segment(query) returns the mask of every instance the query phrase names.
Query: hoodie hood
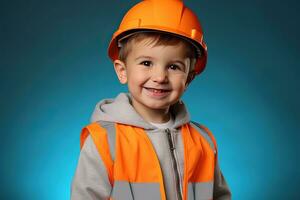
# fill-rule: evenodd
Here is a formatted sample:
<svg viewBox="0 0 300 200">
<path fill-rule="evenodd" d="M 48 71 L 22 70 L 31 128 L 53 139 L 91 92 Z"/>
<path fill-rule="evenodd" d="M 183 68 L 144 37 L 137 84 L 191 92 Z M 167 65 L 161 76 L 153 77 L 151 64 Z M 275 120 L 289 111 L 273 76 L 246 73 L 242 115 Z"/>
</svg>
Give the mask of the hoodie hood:
<svg viewBox="0 0 300 200">
<path fill-rule="evenodd" d="M 97 103 L 97 104 L 91 117 L 91 122 L 101 121 L 105 121 L 118 123 L 140 127 L 146 129 L 156 129 L 156 127 L 144 120 L 135 110 L 131 104 L 131 99 L 130 94 L 125 93 L 121 93 L 114 99 L 105 99 Z M 180 101 L 170 107 L 170 111 L 174 119 L 174 123 L 172 128 L 176 129 L 177 128 L 190 121 L 190 118 L 188 113 L 183 102 Z"/>
</svg>

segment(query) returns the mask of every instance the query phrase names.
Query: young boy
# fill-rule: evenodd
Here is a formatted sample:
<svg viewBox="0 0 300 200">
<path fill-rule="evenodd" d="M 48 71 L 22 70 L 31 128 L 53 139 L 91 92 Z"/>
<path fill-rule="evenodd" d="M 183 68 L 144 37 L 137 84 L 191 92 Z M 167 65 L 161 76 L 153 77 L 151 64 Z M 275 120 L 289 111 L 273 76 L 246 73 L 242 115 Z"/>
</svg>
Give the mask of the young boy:
<svg viewBox="0 0 300 200">
<path fill-rule="evenodd" d="M 116 73 L 120 82 L 128 85 L 129 94 L 122 93 L 114 99 L 103 100 L 97 104 L 91 119 L 92 123 L 84 128 L 81 135 L 81 151 L 76 172 L 72 183 L 71 200 L 99 199 L 134 200 L 178 200 L 231 199 L 231 194 L 218 165 L 216 144 L 212 134 L 203 126 L 190 121 L 189 115 L 183 103 L 180 99 L 187 87 L 196 75 L 203 71 L 206 63 L 207 53 L 199 21 L 192 11 L 183 5 L 183 1 L 175 0 L 146 0 L 141 2 L 128 11 L 123 19 L 119 28 L 114 35 L 109 46 L 109 56 L 113 60 Z"/>
</svg>

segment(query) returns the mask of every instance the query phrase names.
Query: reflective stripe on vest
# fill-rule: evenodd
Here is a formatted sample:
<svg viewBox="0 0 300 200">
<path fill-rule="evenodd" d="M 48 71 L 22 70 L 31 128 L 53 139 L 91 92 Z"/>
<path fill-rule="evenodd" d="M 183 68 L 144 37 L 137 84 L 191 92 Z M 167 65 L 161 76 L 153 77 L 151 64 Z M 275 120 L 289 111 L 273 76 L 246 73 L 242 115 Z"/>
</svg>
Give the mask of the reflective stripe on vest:
<svg viewBox="0 0 300 200">
<path fill-rule="evenodd" d="M 205 182 L 201 183 L 188 183 L 188 200 L 206 200 L 213 199 L 213 182 Z"/>
<path fill-rule="evenodd" d="M 83 129 L 81 137 L 81 147 L 89 133 L 93 140 L 101 157 L 103 160 L 109 176 L 109 179 L 113 187 L 111 195 L 111 199 L 122 200 L 128 199 L 137 200 L 141 199 L 146 200 L 150 199 L 154 200 L 159 199 L 166 200 L 163 179 L 159 161 L 151 142 L 144 129 L 127 125 L 105 122 L 97 122 L 89 125 Z M 207 132 L 208 129 L 190 124 L 184 124 L 181 129 L 182 136 L 184 147 L 184 169 L 183 192 L 183 200 L 207 200 L 213 198 L 213 187 L 216 145 L 212 134 Z"/>
<path fill-rule="evenodd" d="M 111 199 L 120 200 L 135 200 L 133 199 L 140 200 L 160 200 L 161 198 L 160 191 L 160 187 L 159 183 L 130 183 L 127 181 L 115 181 L 111 196 L 113 198 Z"/>
</svg>

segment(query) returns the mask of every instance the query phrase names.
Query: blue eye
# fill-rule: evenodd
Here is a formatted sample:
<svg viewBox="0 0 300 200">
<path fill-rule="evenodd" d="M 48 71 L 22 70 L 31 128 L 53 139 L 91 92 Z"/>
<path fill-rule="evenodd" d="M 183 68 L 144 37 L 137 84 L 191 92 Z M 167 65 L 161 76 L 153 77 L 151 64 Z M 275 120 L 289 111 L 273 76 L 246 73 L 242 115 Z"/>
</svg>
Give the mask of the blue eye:
<svg viewBox="0 0 300 200">
<path fill-rule="evenodd" d="M 151 66 L 152 62 L 151 64 L 151 61 L 144 61 L 139 64 L 146 66 Z"/>
</svg>

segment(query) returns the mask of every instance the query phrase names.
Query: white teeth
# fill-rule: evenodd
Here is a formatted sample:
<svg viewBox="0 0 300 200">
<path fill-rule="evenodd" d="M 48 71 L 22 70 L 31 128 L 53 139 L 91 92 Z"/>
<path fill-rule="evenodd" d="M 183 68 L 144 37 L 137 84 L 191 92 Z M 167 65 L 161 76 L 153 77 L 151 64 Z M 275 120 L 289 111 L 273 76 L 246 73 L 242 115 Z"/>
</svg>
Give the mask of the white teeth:
<svg viewBox="0 0 300 200">
<path fill-rule="evenodd" d="M 162 93 L 166 91 L 166 90 L 159 89 L 147 88 L 149 90 L 155 93 Z"/>
<path fill-rule="evenodd" d="M 161 89 L 149 88 L 146 87 L 144 88 L 152 92 L 157 94 L 169 92 L 170 90 L 165 89 Z"/>
<path fill-rule="evenodd" d="M 150 90 L 154 92 L 154 93 L 158 93 L 162 91 L 161 90 L 153 89 Z"/>
</svg>

